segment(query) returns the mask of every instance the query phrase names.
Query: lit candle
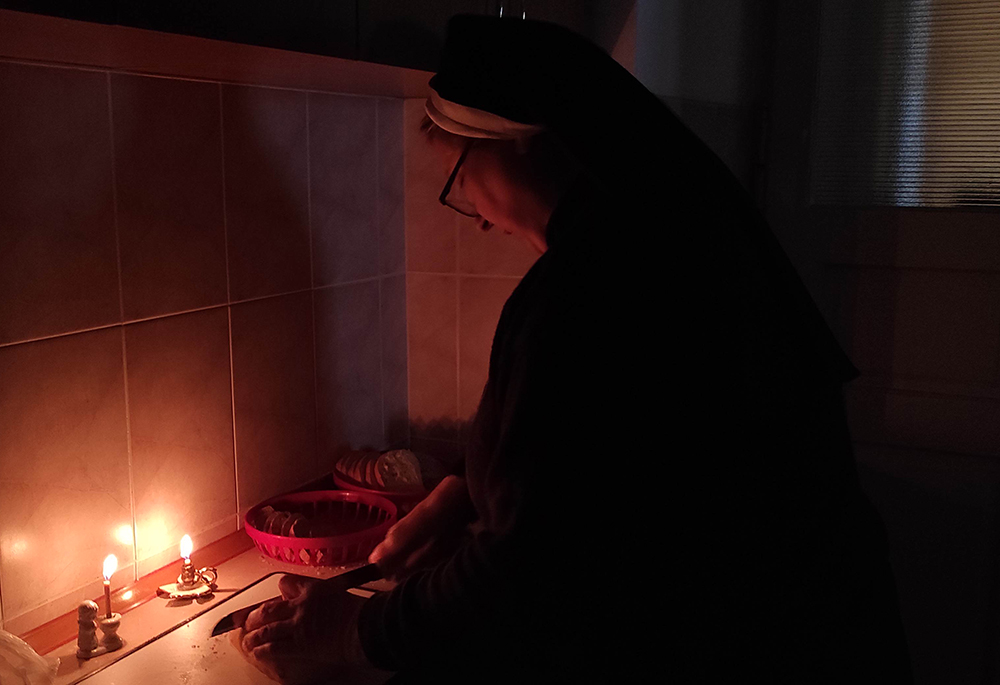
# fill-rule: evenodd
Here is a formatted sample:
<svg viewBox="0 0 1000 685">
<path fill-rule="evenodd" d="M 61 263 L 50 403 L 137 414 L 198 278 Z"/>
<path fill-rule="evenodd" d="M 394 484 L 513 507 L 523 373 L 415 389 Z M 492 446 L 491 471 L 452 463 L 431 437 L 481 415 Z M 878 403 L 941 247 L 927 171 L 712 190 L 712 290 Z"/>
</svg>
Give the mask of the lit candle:
<svg viewBox="0 0 1000 685">
<path fill-rule="evenodd" d="M 106 608 L 106 617 L 110 619 L 112 615 L 110 591 L 110 578 L 117 569 L 118 562 L 116 557 L 112 554 L 105 558 L 103 565 L 104 589 Z"/>
<path fill-rule="evenodd" d="M 195 579 L 194 568 L 190 559 L 193 549 L 193 544 L 189 535 L 185 534 L 182 538 L 180 544 L 180 553 L 183 560 L 182 572 L 178 578 L 178 586 L 185 588 L 189 588 L 195 584 Z"/>
</svg>

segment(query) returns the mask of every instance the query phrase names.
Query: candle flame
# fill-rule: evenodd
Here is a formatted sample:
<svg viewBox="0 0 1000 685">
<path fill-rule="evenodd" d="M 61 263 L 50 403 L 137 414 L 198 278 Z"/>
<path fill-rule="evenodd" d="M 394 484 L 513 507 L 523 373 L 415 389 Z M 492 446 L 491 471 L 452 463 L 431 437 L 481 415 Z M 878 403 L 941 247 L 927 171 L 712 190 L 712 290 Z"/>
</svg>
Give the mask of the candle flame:
<svg viewBox="0 0 1000 685">
<path fill-rule="evenodd" d="M 193 543 L 189 535 L 185 534 L 182 538 L 180 544 L 180 550 L 181 556 L 185 559 L 189 559 L 192 553 L 193 549 Z"/>
<path fill-rule="evenodd" d="M 118 565 L 118 561 L 115 555 L 112 554 L 105 558 L 103 565 L 103 576 L 105 580 L 110 580 L 111 577 L 117 569 Z"/>
</svg>

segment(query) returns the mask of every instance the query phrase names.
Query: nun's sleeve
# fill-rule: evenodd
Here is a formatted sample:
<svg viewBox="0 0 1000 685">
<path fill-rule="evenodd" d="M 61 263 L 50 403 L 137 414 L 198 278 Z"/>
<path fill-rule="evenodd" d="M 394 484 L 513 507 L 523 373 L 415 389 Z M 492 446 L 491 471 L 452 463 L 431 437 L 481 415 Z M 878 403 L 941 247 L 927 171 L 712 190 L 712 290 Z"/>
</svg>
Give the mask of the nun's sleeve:
<svg viewBox="0 0 1000 685">
<path fill-rule="evenodd" d="M 560 304 L 535 319 L 521 353 L 503 362 L 503 398 L 496 407 L 500 429 L 487 486 L 492 511 L 507 512 L 495 525 L 466 542 L 446 563 L 412 576 L 391 591 L 371 597 L 363 610 L 358 628 L 365 653 L 374 665 L 391 670 L 454 668 L 479 664 L 487 668 L 511 659 L 550 659 L 580 620 L 582 586 L 594 580 L 593 540 L 606 540 L 615 523 L 612 516 L 593 521 L 581 501 L 598 455 L 609 448 L 611 409 L 599 399 L 619 397 L 609 385 L 606 358 L 596 346 L 603 337 L 594 333 L 594 307 L 578 290 L 568 298 L 546 291 L 538 296 Z M 592 601 L 584 603 L 591 618 L 595 615 Z"/>
</svg>

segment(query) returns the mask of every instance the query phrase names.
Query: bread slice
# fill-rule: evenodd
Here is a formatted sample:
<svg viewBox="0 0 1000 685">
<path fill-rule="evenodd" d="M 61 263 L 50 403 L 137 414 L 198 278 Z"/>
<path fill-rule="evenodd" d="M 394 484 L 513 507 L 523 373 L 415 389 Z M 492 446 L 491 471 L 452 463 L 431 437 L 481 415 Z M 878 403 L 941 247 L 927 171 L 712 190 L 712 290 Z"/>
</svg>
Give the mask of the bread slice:
<svg viewBox="0 0 1000 685">
<path fill-rule="evenodd" d="M 268 517 L 264 531 L 271 534 L 280 535 L 283 524 L 290 516 L 289 512 L 276 511 Z"/>
<path fill-rule="evenodd" d="M 304 517 L 300 514 L 296 513 L 290 515 L 282 524 L 280 535 L 288 537 L 293 537 L 295 536 L 293 531 L 296 530 L 296 526 L 301 527 Z"/>
<path fill-rule="evenodd" d="M 358 483 L 363 482 L 360 474 L 360 469 L 361 463 L 365 457 L 365 453 L 358 453 L 354 459 L 350 463 L 348 472 L 348 476 Z"/>
<path fill-rule="evenodd" d="M 370 465 L 377 457 L 377 453 L 365 452 L 358 459 L 354 464 L 352 470 L 352 476 L 357 482 L 366 487 L 371 487 L 368 477 Z"/>
<path fill-rule="evenodd" d="M 261 508 L 257 513 L 254 519 L 253 524 L 256 529 L 266 532 L 266 527 L 268 519 L 275 512 L 274 508 L 268 505 Z"/>
<path fill-rule="evenodd" d="M 361 455 L 361 454 L 355 451 L 351 451 L 344 454 L 338 462 L 337 468 L 340 473 L 345 476 L 350 477 L 351 469 L 354 463 Z"/>
<path fill-rule="evenodd" d="M 380 455 L 374 465 L 378 471 L 385 490 L 392 491 L 418 491 L 423 489 L 423 484 L 420 464 L 414 453 L 408 450 L 393 450 Z"/>
<path fill-rule="evenodd" d="M 292 537 L 312 537 L 311 532 L 311 523 L 307 518 L 300 514 L 296 514 L 293 519 L 289 528 L 289 535 Z"/>
</svg>

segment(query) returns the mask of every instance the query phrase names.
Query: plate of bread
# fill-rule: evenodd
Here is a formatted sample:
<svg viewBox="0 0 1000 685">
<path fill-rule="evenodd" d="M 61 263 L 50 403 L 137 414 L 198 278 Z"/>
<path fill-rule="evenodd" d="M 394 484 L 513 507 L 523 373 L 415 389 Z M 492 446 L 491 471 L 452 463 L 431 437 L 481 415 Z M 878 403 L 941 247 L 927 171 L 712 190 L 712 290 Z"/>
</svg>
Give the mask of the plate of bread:
<svg viewBox="0 0 1000 685">
<path fill-rule="evenodd" d="M 382 452 L 367 450 L 354 450 L 343 452 L 335 463 L 333 471 L 334 483 L 341 489 L 380 495 L 388 499 L 404 510 L 414 505 L 427 495 L 420 462 L 416 455 L 409 450 L 400 449 Z"/>
</svg>

